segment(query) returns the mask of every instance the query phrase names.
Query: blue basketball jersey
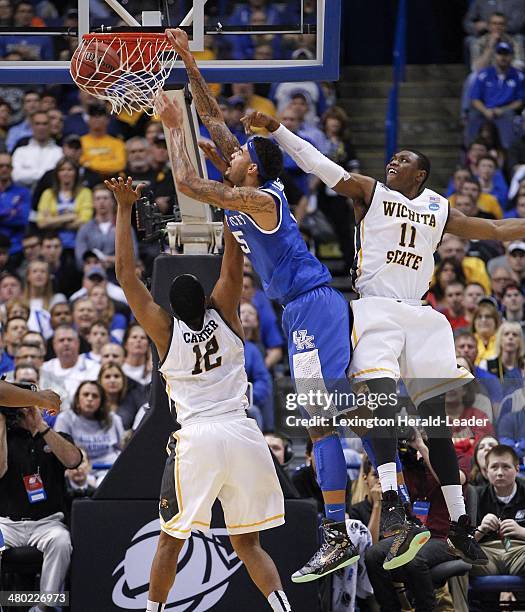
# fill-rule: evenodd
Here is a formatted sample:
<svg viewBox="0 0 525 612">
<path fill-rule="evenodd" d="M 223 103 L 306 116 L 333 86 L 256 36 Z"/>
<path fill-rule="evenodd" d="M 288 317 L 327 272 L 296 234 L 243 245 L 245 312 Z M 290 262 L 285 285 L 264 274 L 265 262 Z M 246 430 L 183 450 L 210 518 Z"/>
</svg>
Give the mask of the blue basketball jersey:
<svg viewBox="0 0 525 612">
<path fill-rule="evenodd" d="M 320 286 L 329 284 L 331 280 L 330 271 L 310 253 L 301 235 L 297 224 L 290 211 L 282 183 L 278 180 L 267 182 L 259 188 L 272 196 L 277 206 L 277 225 L 274 230 L 268 231 L 260 228 L 250 215 L 237 211 L 225 210 L 225 219 L 232 233 L 251 262 L 254 269 L 261 279 L 264 290 L 268 297 L 286 305 L 299 295 Z"/>
</svg>

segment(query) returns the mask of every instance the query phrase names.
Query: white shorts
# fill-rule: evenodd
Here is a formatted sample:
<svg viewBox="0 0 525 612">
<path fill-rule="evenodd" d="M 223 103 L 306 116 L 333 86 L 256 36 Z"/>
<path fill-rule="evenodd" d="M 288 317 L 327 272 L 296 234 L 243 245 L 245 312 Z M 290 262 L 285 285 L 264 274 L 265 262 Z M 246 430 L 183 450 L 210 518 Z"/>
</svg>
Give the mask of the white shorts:
<svg viewBox="0 0 525 612">
<path fill-rule="evenodd" d="M 182 539 L 190 538 L 192 529 L 207 531 L 210 527 L 212 507 L 216 499 L 220 500 L 223 510 L 226 527 L 230 535 L 234 535 L 264 530 L 284 524 L 284 499 L 267 443 L 253 419 L 243 417 L 239 419 L 188 424 L 171 435 L 168 447 L 169 456 L 162 481 L 160 506 L 159 504 L 161 529 L 169 535 Z"/>
<path fill-rule="evenodd" d="M 353 351 L 350 368 L 350 376 L 353 381 L 380 378 L 402 378 L 413 402 L 417 407 L 423 401 L 452 389 L 460 387 L 474 378 L 466 369 L 457 366 L 452 328 L 446 317 L 429 306 L 420 304 L 414 305 L 390 298 L 376 297 L 366 297 L 351 302 L 354 318 L 352 336 Z"/>
</svg>

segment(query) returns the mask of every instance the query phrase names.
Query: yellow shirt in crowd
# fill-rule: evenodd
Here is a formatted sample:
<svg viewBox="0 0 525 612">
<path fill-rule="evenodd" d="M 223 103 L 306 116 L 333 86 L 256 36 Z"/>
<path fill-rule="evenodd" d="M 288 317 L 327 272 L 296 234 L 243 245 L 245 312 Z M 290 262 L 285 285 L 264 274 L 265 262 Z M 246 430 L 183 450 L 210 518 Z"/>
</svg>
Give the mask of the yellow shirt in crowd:
<svg viewBox="0 0 525 612">
<path fill-rule="evenodd" d="M 503 219 L 503 212 L 500 205 L 497 200 L 493 195 L 486 193 L 481 193 L 477 203 L 480 210 L 486 213 L 493 215 L 497 219 Z M 452 194 L 449 198 L 450 205 L 454 208 L 455 206 L 456 194 Z"/>
<path fill-rule="evenodd" d="M 466 281 L 469 283 L 475 282 L 481 284 L 485 291 L 486 295 L 491 295 L 491 288 L 490 279 L 486 270 L 485 262 L 477 257 L 465 256 L 462 261 L 462 266 Z"/>
<path fill-rule="evenodd" d="M 100 137 L 95 137 L 89 134 L 87 134 L 81 137 L 82 153 L 80 164 L 102 175 L 107 176 L 116 174 L 124 169 L 126 164 L 126 151 L 124 142 L 117 138 L 107 135 Z"/>
<path fill-rule="evenodd" d="M 92 193 L 90 189 L 83 187 L 79 191 L 74 200 L 74 211 L 78 218 L 84 223 L 91 220 L 93 212 Z M 57 199 L 53 190 L 48 187 L 42 194 L 38 203 L 37 216 L 37 223 L 46 217 L 53 216 L 57 216 L 58 212 Z"/>
<path fill-rule="evenodd" d="M 474 365 L 479 365 L 480 362 L 484 360 L 489 360 L 495 358 L 497 355 L 495 344 L 496 340 L 496 336 L 494 335 L 490 338 L 488 343 L 486 346 L 477 333 L 474 333 L 477 341 L 478 349 L 477 357 Z"/>
</svg>

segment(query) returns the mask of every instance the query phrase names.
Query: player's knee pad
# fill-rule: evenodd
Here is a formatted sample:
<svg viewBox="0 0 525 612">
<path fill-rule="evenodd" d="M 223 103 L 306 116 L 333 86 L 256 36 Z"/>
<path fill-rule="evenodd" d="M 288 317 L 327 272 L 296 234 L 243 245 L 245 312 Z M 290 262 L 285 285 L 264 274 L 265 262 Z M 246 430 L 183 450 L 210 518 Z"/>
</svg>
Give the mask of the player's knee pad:
<svg viewBox="0 0 525 612">
<path fill-rule="evenodd" d="M 338 435 L 333 434 L 314 442 L 313 449 L 317 479 L 321 490 L 326 491 L 346 490 L 347 476 L 346 462 L 340 440 Z"/>
</svg>

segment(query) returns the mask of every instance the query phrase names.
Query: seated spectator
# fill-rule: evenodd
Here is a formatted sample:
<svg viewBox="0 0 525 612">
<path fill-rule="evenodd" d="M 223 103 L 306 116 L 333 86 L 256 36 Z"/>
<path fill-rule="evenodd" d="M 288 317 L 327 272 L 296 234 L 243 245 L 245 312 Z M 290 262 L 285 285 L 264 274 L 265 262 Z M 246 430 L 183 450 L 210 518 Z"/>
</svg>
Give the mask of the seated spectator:
<svg viewBox="0 0 525 612">
<path fill-rule="evenodd" d="M 140 385 L 127 386 L 127 378 L 118 364 L 113 362 L 109 362 L 102 365 L 98 377 L 98 381 L 106 393 L 106 396 L 110 411 L 120 416 L 125 430 L 131 429 L 138 411 L 141 406 L 147 401 L 147 393 L 145 388 Z"/>
<path fill-rule="evenodd" d="M 469 326 L 469 322 L 465 317 L 464 298 L 465 288 L 464 284 L 458 281 L 453 281 L 445 287 L 445 303 L 446 307 L 443 311 L 443 313 L 449 322 L 453 331 L 463 328 L 467 328 Z"/>
<path fill-rule="evenodd" d="M 17 349 L 20 345 L 24 336 L 28 329 L 26 320 L 22 318 L 18 317 L 16 318 L 8 319 L 3 327 L 3 333 L 2 338 L 5 352 L 10 359 L 12 364 L 14 362 L 14 356 Z"/>
<path fill-rule="evenodd" d="M 116 212 L 115 203 L 112 193 L 103 183 L 93 188 L 93 218 L 80 228 L 76 238 L 75 253 L 77 265 L 81 270 L 84 256 L 89 250 L 95 253 L 108 273 L 114 272 L 115 254 L 115 216 Z M 136 240 L 134 240 L 135 255 L 138 251 Z"/>
<path fill-rule="evenodd" d="M 457 194 L 461 193 L 464 182 L 472 176 L 469 168 L 458 166 L 451 178 L 448 186 L 446 195 L 448 199 L 451 206 L 454 207 Z"/>
<path fill-rule="evenodd" d="M 472 461 L 472 468 L 469 477 L 469 482 L 475 486 L 482 486 L 488 483 L 486 461 L 486 456 L 490 450 L 499 444 L 498 439 L 490 435 L 480 437 L 475 446 Z"/>
<path fill-rule="evenodd" d="M 455 208 L 465 215 L 465 216 L 489 219 L 494 219 L 495 217 L 489 213 L 484 212 L 479 209 L 476 200 L 470 196 L 461 193 L 456 195 L 455 202 Z"/>
<path fill-rule="evenodd" d="M 308 104 L 308 111 L 305 116 L 306 121 L 315 124 L 318 117 L 322 116 L 328 108 L 323 89 L 317 82 L 309 81 L 304 82 L 288 82 L 274 83 L 270 90 L 269 96 L 273 101 L 276 106 L 279 113 L 283 113 L 285 109 L 290 103 L 295 94 L 300 93 L 304 96 Z"/>
<path fill-rule="evenodd" d="M 496 356 L 491 359 L 482 360 L 479 365 L 494 375 L 497 376 L 504 390 L 504 394 L 509 393 L 522 386 L 523 380 L 521 368 L 521 361 L 525 352 L 525 343 L 520 323 L 514 322 L 504 322 L 500 326 L 496 334 L 495 345 Z"/>
<path fill-rule="evenodd" d="M 316 148 L 325 154 L 329 154 L 328 147 L 328 138 L 330 137 L 326 132 L 326 122 L 322 126 L 322 130 L 317 127 L 319 120 L 316 114 L 314 117 L 309 116 L 311 110 L 305 93 L 301 91 L 297 91 L 292 95 L 290 103 L 287 107 L 292 109 L 296 113 L 299 122 L 298 135 L 312 143 Z M 329 125 L 330 133 L 335 142 L 332 148 L 332 152 L 342 144 L 341 138 L 344 128 L 348 128 L 348 119 L 343 109 L 335 106 L 336 110 L 332 117 L 337 117 L 339 125 L 333 124 Z M 345 117 L 346 121 L 340 122 Z M 334 109 L 328 109 L 328 113 Z M 355 159 L 355 153 L 352 157 Z"/>
<path fill-rule="evenodd" d="M 110 334 L 110 338 L 112 342 L 122 343 L 127 326 L 127 317 L 121 312 L 116 312 L 113 301 L 109 297 L 105 288 L 101 285 L 95 285 L 89 290 L 88 295 L 95 308 L 97 319 L 101 321 L 108 327 Z"/>
<path fill-rule="evenodd" d="M 48 264 L 52 279 L 53 291 L 57 294 L 62 294 L 68 297 L 80 288 L 81 276 L 73 258 L 69 256 L 69 253 L 64 251 L 59 235 L 56 231 L 49 230 L 42 237 L 41 255 Z"/>
<path fill-rule="evenodd" d="M 19 54 L 23 60 L 51 60 L 55 59 L 52 39 L 47 36 L 35 35 L 10 34 L 0 37 L 0 57 L 4 57 L 9 54 L 14 52 Z M 35 25 L 35 10 L 33 4 L 28 0 L 21 0 L 15 6 L 13 17 L 13 25 L 17 27 L 29 29 Z M 36 18 L 36 22 L 41 26 L 45 25 L 41 19 Z"/>
<path fill-rule="evenodd" d="M 497 171 L 498 177 L 504 177 L 503 170 L 505 166 L 506 156 L 506 150 L 501 145 L 499 138 L 498 132 L 494 124 L 489 122 L 485 122 L 481 126 L 478 137 L 479 140 L 485 143 L 488 151 L 488 156 L 495 160 L 498 169 Z"/>
<path fill-rule="evenodd" d="M 30 309 L 29 302 L 23 298 L 15 298 L 8 301 L 5 306 L 6 316 L 6 320 L 13 318 L 22 318 L 28 321 L 30 314 Z"/>
<path fill-rule="evenodd" d="M 478 343 L 478 348 L 475 365 L 479 365 L 481 361 L 495 358 L 497 354 L 495 343 L 497 330 L 500 324 L 500 319 L 498 311 L 494 303 L 487 298 L 481 300 L 473 318 L 471 330 Z"/>
<path fill-rule="evenodd" d="M 91 360 L 101 365 L 101 353 L 102 347 L 108 343 L 109 337 L 109 332 L 107 327 L 102 321 L 96 320 L 90 325 L 89 331 L 86 338 L 92 350 L 80 354 L 84 360 Z"/>
<path fill-rule="evenodd" d="M 104 390 L 96 380 L 87 380 L 80 384 L 74 396 L 72 404 L 72 409 L 59 414 L 54 427 L 55 431 L 69 434 L 77 444 L 85 448 L 90 462 L 104 467 L 97 473 L 93 465 L 92 472 L 97 479 L 98 486 L 107 472 L 107 467 L 114 463 L 121 451 L 121 447 L 124 431 L 121 418 L 110 411 Z"/>
<path fill-rule="evenodd" d="M 465 180 L 461 189 L 461 194 L 468 195 L 476 201 L 477 207 L 480 211 L 491 215 L 497 219 L 503 219 L 503 211 L 498 201 L 495 197 L 488 193 L 482 192 L 479 180 L 475 177 L 470 177 Z M 452 199 L 456 196 L 451 196 L 451 205 L 454 206 Z"/>
<path fill-rule="evenodd" d="M 125 359 L 125 352 L 123 347 L 119 344 L 113 342 L 109 342 L 103 346 L 101 352 L 101 365 L 105 365 L 107 363 L 115 363 L 122 367 L 124 363 Z M 133 379 L 128 379 L 129 381 Z"/>
<path fill-rule="evenodd" d="M 82 287 L 70 297 L 70 301 L 73 302 L 81 297 L 87 296 L 90 289 L 96 285 L 100 285 L 104 287 L 112 300 L 119 305 L 127 305 L 123 290 L 116 284 L 108 280 L 106 271 L 102 265 L 101 261 L 98 255 L 92 251 L 85 251 L 83 258 L 83 268 Z"/>
<path fill-rule="evenodd" d="M 62 296 L 52 300 L 49 310 L 51 327 L 54 332 L 59 326 L 64 325 L 71 328 L 73 324 L 72 307 L 68 301 Z M 48 361 L 56 356 L 53 347 L 53 337 L 51 337 L 47 340 L 45 354 L 45 360 Z M 80 342 L 79 352 L 84 353 L 90 350 L 90 344 L 83 338 L 79 338 Z"/>
<path fill-rule="evenodd" d="M 10 299 L 16 298 L 22 296 L 22 283 L 18 275 L 9 271 L 0 272 L 0 306 L 4 306 Z"/>
<path fill-rule="evenodd" d="M 104 104 L 96 102 L 88 107 L 88 114 L 89 132 L 81 137 L 82 149 L 82 154 L 80 164 L 91 170 L 98 173 L 104 178 L 112 176 L 124 170 L 126 163 L 126 151 L 124 143 L 119 139 L 108 134 L 109 114 Z"/>
<path fill-rule="evenodd" d="M 8 130 L 11 123 L 11 119 L 12 109 L 9 103 L 5 99 L 0 98 L 0 151 L 6 151 L 6 139 Z"/>
<path fill-rule="evenodd" d="M 502 400 L 502 389 L 497 376 L 494 375 L 476 365 L 474 366 L 472 371 L 481 390 L 490 400 L 494 411 L 494 407 Z M 478 342 L 474 335 L 467 331 L 460 331 L 455 338 L 455 348 L 457 357 L 463 357 L 467 359 L 470 364 L 476 364 L 478 352 Z"/>
<path fill-rule="evenodd" d="M 498 299 L 502 299 L 504 287 L 513 280 L 518 281 L 522 289 L 525 285 L 525 241 L 514 241 L 507 245 L 505 254 L 490 261 L 488 265 L 488 269 L 493 280 L 497 273 L 503 278 L 501 267 L 507 272 L 506 281 L 498 288 L 500 293 Z"/>
<path fill-rule="evenodd" d="M 514 275 L 505 267 L 498 267 L 493 270 L 491 277 L 492 298 L 498 305 L 501 309 L 505 288 L 508 286 L 516 283 Z"/>
<path fill-rule="evenodd" d="M 38 346 L 42 353 L 45 354 L 46 346 L 45 341 L 43 337 L 39 332 L 31 331 L 27 331 L 22 337 L 22 343 L 28 342 L 32 343 Z"/>
<path fill-rule="evenodd" d="M 79 170 L 74 162 L 66 158 L 62 158 L 57 164 L 55 169 L 54 186 L 44 191 L 38 204 L 37 224 L 40 229 L 57 229 L 64 250 L 72 253 L 75 248 L 75 241 L 77 234 L 77 230 L 91 219 L 93 212 L 93 198 L 91 190 L 81 186 L 79 179 Z"/>
<path fill-rule="evenodd" d="M 44 559 L 40 575 L 40 592 L 61 593 L 69 566 L 72 549 L 70 535 L 64 523 L 65 503 L 65 470 L 78 468 L 82 459 L 79 449 L 73 444 L 70 436 L 57 434 L 45 423 L 39 410 L 33 406 L 18 411 L 15 419 L 7 423 L 4 414 L 0 414 L 0 527 L 6 547 L 36 546 L 43 554 Z M 25 484 L 31 477 L 40 487 L 31 487 Z M 33 458 L 28 465 L 28 457 Z M 40 610 L 37 606 L 33 611 Z"/>
<path fill-rule="evenodd" d="M 243 282 L 242 301 L 251 303 L 255 307 L 258 321 L 253 317 L 250 319 L 246 318 L 244 324 L 246 326 L 245 330 L 254 329 L 258 324 L 259 332 L 259 339 L 263 346 L 265 351 L 265 365 L 269 370 L 282 359 L 283 354 L 282 347 L 284 343 L 283 337 L 278 324 L 276 316 L 270 301 L 262 291 L 256 289 L 255 282 L 253 274 L 243 274 Z M 250 311 L 246 311 L 247 316 Z"/>
<path fill-rule="evenodd" d="M 122 369 L 125 374 L 140 384 L 147 385 L 151 383 L 151 374 L 152 370 L 151 357 L 151 351 L 148 338 L 142 327 L 136 324 L 128 327 L 124 336 L 123 343 L 126 357 Z"/>
<path fill-rule="evenodd" d="M 247 414 L 254 418 L 262 431 L 267 431 L 273 429 L 272 379 L 270 373 L 265 365 L 263 355 L 257 344 L 259 337 L 259 329 L 256 309 L 252 304 L 244 303 L 240 305 L 240 317 L 245 337 L 245 368 L 248 380 L 253 386 L 253 400 Z"/>
<path fill-rule="evenodd" d="M 33 135 L 33 130 L 31 120 L 32 115 L 36 112 L 40 110 L 40 103 L 41 105 L 40 94 L 34 90 L 28 90 L 24 92 L 23 97 L 22 111 L 24 119 L 10 128 L 7 134 L 6 141 L 7 152 L 12 153 L 19 140 Z"/>
<path fill-rule="evenodd" d="M 47 171 L 55 167 L 57 163 L 62 157 L 62 150 L 50 136 L 50 130 L 48 114 L 36 111 L 31 117 L 32 137 L 27 145 L 18 147 L 13 153 L 12 158 L 13 171 L 12 176 L 15 182 L 30 188 L 32 188 L 43 175 Z"/>
<path fill-rule="evenodd" d="M 449 527 L 449 515 L 441 487 L 430 464 L 428 450 L 419 433 L 413 438 L 405 452 L 400 453 L 404 475 L 412 504 L 412 512 L 426 525 L 431 535 L 430 539 L 419 551 L 412 561 L 390 572 L 382 568 L 395 536 L 383 534 L 382 538 L 365 552 L 365 562 L 369 578 L 374 590 L 374 595 L 382 610 L 401 611 L 402 609 L 393 581 L 401 581 L 406 585 L 415 601 L 415 610 L 428 611 L 439 609 L 438 602 L 449 606 L 444 609 L 451 609 L 451 603 L 447 587 L 435 591 L 430 571 L 434 566 L 454 559 L 447 542 L 447 535 Z"/>
<path fill-rule="evenodd" d="M 72 314 L 73 320 L 73 326 L 81 338 L 87 339 L 92 325 L 97 319 L 96 311 L 93 303 L 89 297 L 82 297 L 73 302 Z"/>
<path fill-rule="evenodd" d="M 475 535 L 490 562 L 484 566 L 473 566 L 470 575 L 523 575 L 525 571 L 525 528 L 524 524 L 525 510 L 525 484 L 519 476 L 519 458 L 512 448 L 504 444 L 500 444 L 489 451 L 486 457 L 488 484 L 478 490 L 477 517 L 477 528 Z"/>
<path fill-rule="evenodd" d="M 487 294 L 490 292 L 490 281 L 486 269 L 485 264 L 480 258 L 476 257 L 467 256 L 468 248 L 468 241 L 450 234 L 444 234 L 442 241 L 438 249 L 438 253 L 441 259 L 452 257 L 460 264 L 463 270 L 466 283 L 478 281 L 484 288 Z"/>
<path fill-rule="evenodd" d="M 232 83 L 232 90 L 233 96 L 240 97 L 244 99 L 247 112 L 251 110 L 262 112 L 273 117 L 277 117 L 277 111 L 272 101 L 264 97 L 255 94 L 254 83 Z"/>
<path fill-rule="evenodd" d="M 151 145 L 151 158 L 150 162 L 153 170 L 156 172 L 155 185 L 155 200 L 159 209 L 162 214 L 171 215 L 178 206 L 178 202 L 167 147 L 166 139 L 163 131 L 156 137 Z M 209 179 L 223 180 L 217 173 L 214 177 L 209 174 Z M 242 145 L 246 140 L 247 136 L 245 132 L 240 141 Z M 212 170 L 213 166 L 211 163 L 206 165 L 208 170 Z"/>
<path fill-rule="evenodd" d="M 458 282 L 464 285 L 465 279 L 463 269 L 454 257 L 444 257 L 437 265 L 434 274 L 434 278 L 427 295 L 426 300 L 437 310 L 442 311 L 446 308 L 445 297 L 445 291 L 447 286 L 452 282 Z"/>
<path fill-rule="evenodd" d="M 304 196 L 308 196 L 310 193 L 309 180 L 309 175 L 302 170 L 288 153 L 283 150 L 283 167 L 293 180 Z M 283 112 L 280 117 L 281 123 L 288 129 L 295 134 L 298 134 L 300 126 L 299 116 L 295 108 L 288 106 Z"/>
<path fill-rule="evenodd" d="M 507 218 L 521 218 L 519 219 L 525 218 L 525 190 L 522 194 L 518 194 L 515 199 L 515 208 L 509 211 L 506 215 Z"/>
<path fill-rule="evenodd" d="M 480 183 L 481 188 L 483 192 L 494 196 L 503 209 L 507 209 L 507 200 L 508 186 L 503 176 L 497 172 L 497 164 L 495 159 L 489 156 L 484 156 L 479 159 L 476 170 L 476 175 Z"/>
<path fill-rule="evenodd" d="M 25 232 L 25 233 L 22 239 L 23 260 L 17 268 L 17 274 L 21 277 L 25 277 L 28 264 L 34 260 L 40 260 L 41 254 L 41 243 L 42 241 L 40 233 L 30 229 Z"/>
<path fill-rule="evenodd" d="M 32 331 L 37 331 L 43 335 L 46 340 L 50 338 L 52 334 L 49 311 L 50 303 L 54 296 L 51 277 L 48 263 L 42 259 L 31 261 L 26 272 L 26 286 L 24 292 L 24 297 L 30 303 L 31 313 L 28 322 L 28 329 Z M 58 296 L 64 298 L 66 296 Z"/>
<path fill-rule="evenodd" d="M 470 4 L 467 12 L 463 20 L 463 26 L 466 32 L 471 35 L 479 36 L 488 30 L 488 24 L 491 16 L 494 12 L 494 3 L 489 0 L 474 0 Z M 516 2 L 508 3 L 504 3 L 502 12 L 505 17 L 507 31 L 512 35 L 520 33 L 525 25 L 525 16 L 524 12 L 525 6 L 522 0 Z"/>
<path fill-rule="evenodd" d="M 22 255 L 22 239 L 29 220 L 30 204 L 30 191 L 25 187 L 12 182 L 12 165 L 11 156 L 6 153 L 0 153 L 0 234 L 9 238 L 10 242 L 9 255 L 16 258 Z"/>
<path fill-rule="evenodd" d="M 469 113 L 466 135 L 468 143 L 472 142 L 478 135 L 481 125 L 486 121 L 494 123 L 498 131 L 503 148 L 508 149 L 513 139 L 513 124 L 515 115 L 523 106 L 523 99 L 524 75 L 511 65 L 513 58 L 513 48 L 508 42 L 499 42 L 495 48 L 495 60 L 493 65 L 479 72 L 470 93 L 472 107 Z"/>
<path fill-rule="evenodd" d="M 80 345 L 78 333 L 72 328 L 64 325 L 59 325 L 55 331 L 53 338 L 53 348 L 57 357 L 45 362 L 41 369 L 44 372 L 49 373 L 60 379 L 63 383 L 68 394 L 68 398 L 71 403 L 79 384 L 87 380 L 95 380 L 100 369 L 100 365 L 93 361 L 80 359 L 79 350 Z"/>
<path fill-rule="evenodd" d="M 11 240 L 7 236 L 0 234 L 0 274 L 5 271 L 11 268 L 9 251 L 11 247 Z"/>
<path fill-rule="evenodd" d="M 524 309 L 525 299 L 519 286 L 515 283 L 510 283 L 504 288 L 502 299 L 503 312 L 502 313 L 504 321 L 512 322 L 516 322 L 520 324 L 522 331 L 522 335 L 525 335 L 525 313 Z"/>
<path fill-rule="evenodd" d="M 464 315 L 470 326 L 472 323 L 472 319 L 481 299 L 486 296 L 483 286 L 478 283 L 468 283 L 465 288 L 464 301 L 464 305 L 465 311 Z"/>
</svg>

